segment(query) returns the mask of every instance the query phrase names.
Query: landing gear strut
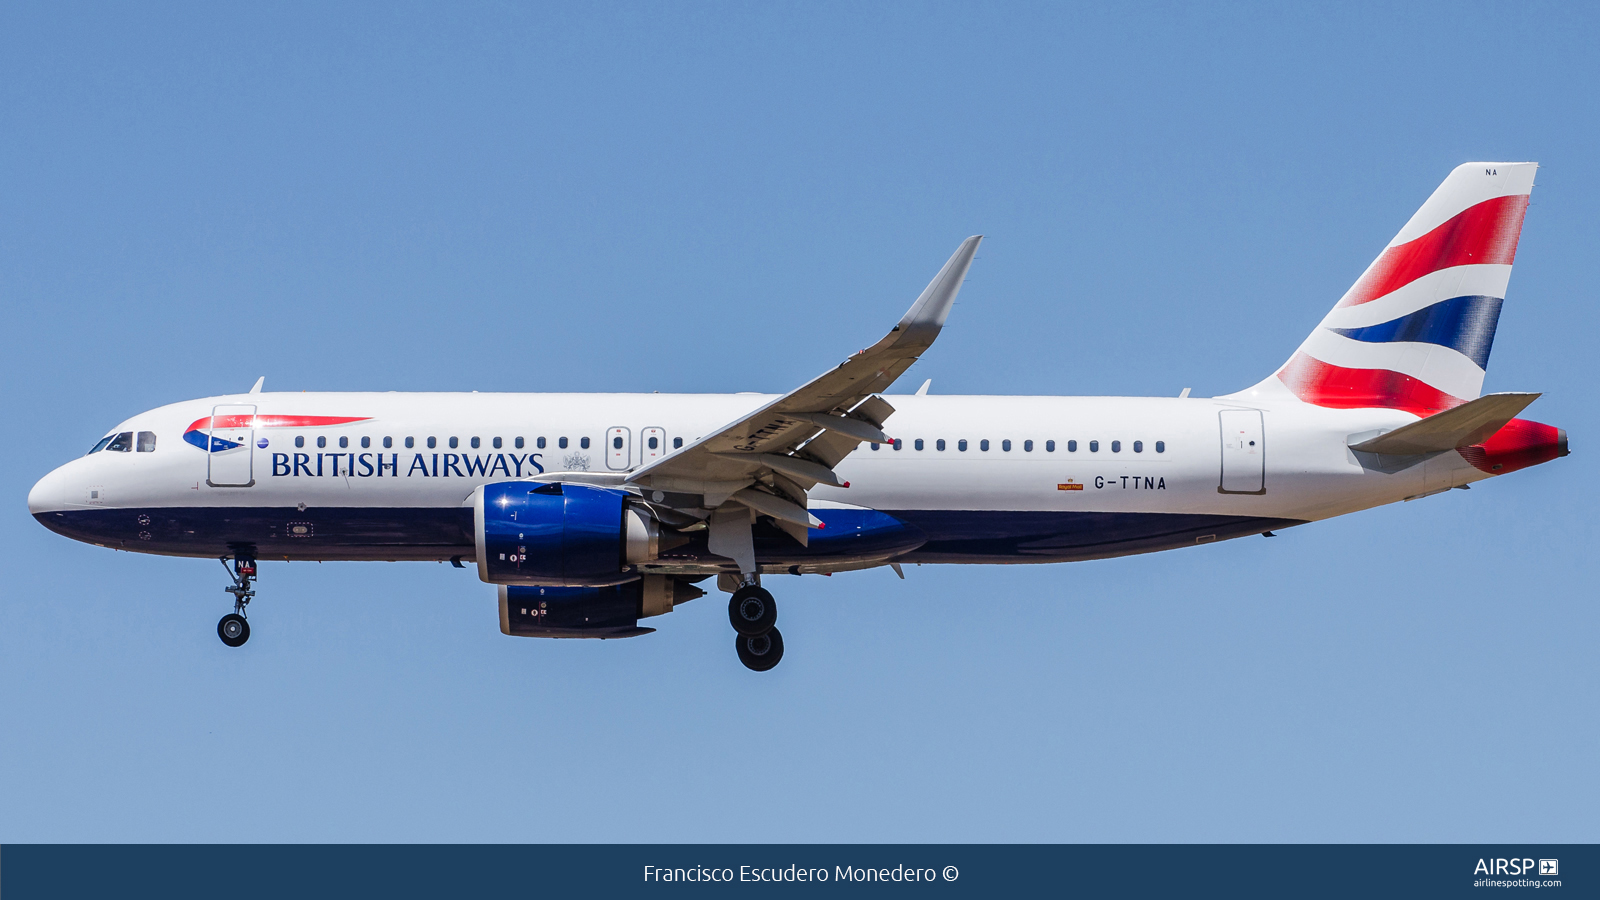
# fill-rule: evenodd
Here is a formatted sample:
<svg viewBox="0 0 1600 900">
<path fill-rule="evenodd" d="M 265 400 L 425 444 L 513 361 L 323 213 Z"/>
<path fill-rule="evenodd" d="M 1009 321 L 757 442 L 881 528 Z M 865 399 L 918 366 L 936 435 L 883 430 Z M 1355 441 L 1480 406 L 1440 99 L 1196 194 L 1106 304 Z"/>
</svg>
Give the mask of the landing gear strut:
<svg viewBox="0 0 1600 900">
<path fill-rule="evenodd" d="M 781 634 L 775 627 L 777 612 L 774 598 L 751 577 L 731 597 L 729 605 L 729 618 L 736 633 L 736 651 L 741 662 L 752 671 L 766 671 L 776 666 L 783 656 L 783 643 Z"/>
<path fill-rule="evenodd" d="M 246 617 L 246 608 L 255 593 L 251 585 L 257 576 L 257 565 L 255 559 L 244 556 L 235 556 L 233 568 L 228 567 L 228 556 L 219 558 L 234 584 L 224 590 L 234 596 L 234 612 L 224 616 L 218 623 L 218 634 L 223 643 L 230 647 L 240 647 L 249 639 L 250 630 Z"/>
</svg>

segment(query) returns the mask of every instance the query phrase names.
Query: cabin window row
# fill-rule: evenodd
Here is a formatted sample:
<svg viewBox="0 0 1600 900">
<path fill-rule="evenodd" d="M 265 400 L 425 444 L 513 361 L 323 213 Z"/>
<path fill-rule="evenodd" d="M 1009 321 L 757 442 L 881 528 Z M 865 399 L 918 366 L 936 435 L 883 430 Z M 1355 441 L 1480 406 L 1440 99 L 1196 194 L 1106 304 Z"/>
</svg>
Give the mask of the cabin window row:
<svg viewBox="0 0 1600 900">
<path fill-rule="evenodd" d="M 1133 453 L 1144 453 L 1146 445 L 1143 440 L 1133 440 L 1130 445 Z M 1009 439 L 998 441 L 1000 452 L 1012 452 L 1014 442 Z M 919 451 L 927 449 L 927 442 L 919 437 L 911 441 L 912 449 Z M 1125 444 L 1120 440 L 1111 440 L 1109 450 L 1113 453 L 1121 453 Z M 946 439 L 937 439 L 932 442 L 934 451 L 946 451 L 948 446 Z M 957 452 L 969 451 L 969 440 L 960 439 L 954 442 Z M 1044 452 L 1051 453 L 1056 452 L 1058 443 L 1054 440 L 1043 441 Z M 1100 452 L 1102 443 L 1098 440 L 1087 441 L 1088 452 L 1095 453 Z M 1035 452 L 1035 440 L 1025 440 L 1021 442 L 1022 452 Z M 982 439 L 977 442 L 979 452 L 991 451 L 991 440 Z M 1080 443 L 1076 440 L 1067 440 L 1066 452 L 1078 452 Z M 1154 452 L 1163 454 L 1166 448 L 1164 440 L 1154 441 Z M 902 450 L 907 442 L 903 439 L 895 439 L 891 445 L 894 450 Z M 881 444 L 872 442 L 871 450 L 880 450 Z"/>
<path fill-rule="evenodd" d="M 374 438 L 368 436 L 362 436 L 358 438 L 360 449 L 371 449 Z M 315 446 L 320 449 L 328 448 L 329 436 L 323 435 L 315 437 Z M 338 449 L 350 448 L 351 437 L 346 435 L 336 438 Z M 452 436 L 446 439 L 448 449 L 460 449 L 461 438 Z M 513 449 L 525 449 L 527 441 L 523 436 L 512 438 Z M 546 449 L 548 445 L 547 437 L 540 436 L 533 439 L 534 448 Z M 556 447 L 560 449 L 569 449 L 570 438 L 563 436 L 555 439 Z M 467 439 L 471 449 L 481 449 L 483 438 L 474 436 Z M 505 440 L 501 437 L 489 438 L 492 449 L 503 449 Z M 395 439 L 390 436 L 381 437 L 381 448 L 393 449 Z M 408 436 L 403 439 L 403 446 L 408 449 L 415 449 L 418 438 Z M 433 435 L 424 439 L 426 448 L 437 449 L 439 439 Z M 294 447 L 303 449 L 306 445 L 306 437 L 298 434 L 294 440 Z M 580 437 L 577 445 L 582 449 L 591 449 L 591 438 Z M 682 449 L 684 438 L 678 437 L 672 440 L 673 449 Z M 658 438 L 653 436 L 648 439 L 650 449 L 658 449 Z M 620 450 L 621 437 L 614 440 Z M 153 449 L 153 435 L 150 448 Z"/>
</svg>

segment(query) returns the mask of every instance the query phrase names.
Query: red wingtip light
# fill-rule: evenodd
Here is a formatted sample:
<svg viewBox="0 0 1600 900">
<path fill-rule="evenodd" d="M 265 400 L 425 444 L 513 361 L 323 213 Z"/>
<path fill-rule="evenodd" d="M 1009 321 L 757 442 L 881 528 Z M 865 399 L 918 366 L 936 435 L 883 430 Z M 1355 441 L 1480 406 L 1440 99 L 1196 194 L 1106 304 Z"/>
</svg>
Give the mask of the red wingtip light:
<svg viewBox="0 0 1600 900">
<path fill-rule="evenodd" d="M 842 487 L 848 489 L 850 486 L 850 482 L 847 481 L 842 484 Z"/>
</svg>

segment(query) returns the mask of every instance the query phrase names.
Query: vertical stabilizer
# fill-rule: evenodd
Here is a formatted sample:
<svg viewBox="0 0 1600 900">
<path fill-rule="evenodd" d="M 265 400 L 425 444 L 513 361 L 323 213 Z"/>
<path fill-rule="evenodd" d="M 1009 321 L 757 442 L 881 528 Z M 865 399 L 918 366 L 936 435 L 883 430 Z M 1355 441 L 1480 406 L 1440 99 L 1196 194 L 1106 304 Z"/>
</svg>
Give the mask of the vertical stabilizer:
<svg viewBox="0 0 1600 900">
<path fill-rule="evenodd" d="M 1292 395 L 1305 402 L 1331 408 L 1395 407 L 1424 417 L 1479 397 L 1536 170 L 1536 163 L 1473 162 L 1457 167 L 1425 202 L 1279 371 L 1255 386 L 1230 397 L 1244 399 Z"/>
</svg>

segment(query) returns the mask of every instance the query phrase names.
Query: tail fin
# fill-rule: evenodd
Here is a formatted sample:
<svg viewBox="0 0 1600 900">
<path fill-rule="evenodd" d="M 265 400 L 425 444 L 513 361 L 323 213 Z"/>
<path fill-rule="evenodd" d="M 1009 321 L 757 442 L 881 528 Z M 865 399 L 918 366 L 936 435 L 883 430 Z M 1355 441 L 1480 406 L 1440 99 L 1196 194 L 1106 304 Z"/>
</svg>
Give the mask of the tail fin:
<svg viewBox="0 0 1600 900">
<path fill-rule="evenodd" d="M 1279 371 L 1256 386 L 1232 396 L 1242 398 L 1289 393 L 1308 403 L 1331 408 L 1396 408 L 1424 417 L 1479 397 L 1537 165 L 1533 163 L 1472 163 L 1457 167 L 1419 209 Z"/>
</svg>

